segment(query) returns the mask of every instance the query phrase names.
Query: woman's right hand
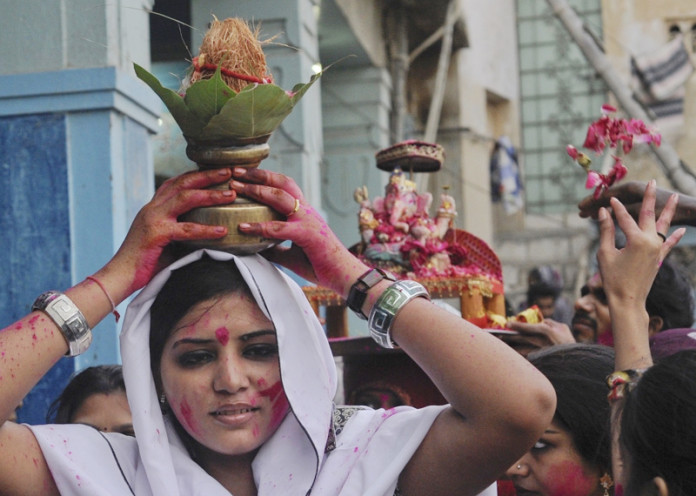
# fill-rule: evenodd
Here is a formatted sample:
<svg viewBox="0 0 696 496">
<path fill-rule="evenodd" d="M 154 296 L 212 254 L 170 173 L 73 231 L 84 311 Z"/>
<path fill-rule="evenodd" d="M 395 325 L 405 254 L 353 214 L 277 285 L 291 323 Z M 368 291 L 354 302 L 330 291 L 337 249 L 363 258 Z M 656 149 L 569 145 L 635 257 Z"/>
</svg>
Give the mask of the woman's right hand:
<svg viewBox="0 0 696 496">
<path fill-rule="evenodd" d="M 236 199 L 236 193 L 229 189 L 205 189 L 210 186 L 228 181 L 232 176 L 229 168 L 190 172 L 172 178 L 163 183 L 155 193 L 151 201 L 138 212 L 123 243 L 111 261 L 98 273 L 97 277 L 113 277 L 116 273 L 128 279 L 120 281 L 120 289 L 111 287 L 116 294 L 111 295 L 120 302 L 135 291 L 146 285 L 154 275 L 169 263 L 167 247 L 174 241 L 210 239 L 221 238 L 227 234 L 227 227 L 207 225 L 178 221 L 179 216 L 195 208 L 231 203 Z"/>
</svg>

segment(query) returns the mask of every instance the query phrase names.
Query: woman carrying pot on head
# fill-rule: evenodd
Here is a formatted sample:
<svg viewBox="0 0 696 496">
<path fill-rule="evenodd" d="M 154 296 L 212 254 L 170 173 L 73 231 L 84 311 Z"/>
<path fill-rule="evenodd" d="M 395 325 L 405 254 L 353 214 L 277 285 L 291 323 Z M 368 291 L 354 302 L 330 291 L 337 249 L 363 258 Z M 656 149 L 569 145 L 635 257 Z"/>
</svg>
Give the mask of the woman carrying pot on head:
<svg viewBox="0 0 696 496">
<path fill-rule="evenodd" d="M 147 283 L 128 308 L 120 341 L 124 372 L 136 437 L 106 434 L 81 426 L 21 426 L 5 423 L 0 430 L 0 491 L 4 494 L 154 494 L 315 495 L 476 494 L 485 489 L 540 436 L 552 419 L 556 396 L 545 377 L 503 342 L 429 302 L 425 290 L 415 282 L 396 282 L 364 265 L 342 245 L 290 178 L 269 171 L 236 169 L 232 171 L 191 173 L 166 183 L 137 217 L 120 251 L 95 276 L 116 304 Z M 386 347 L 395 342 L 428 373 L 450 405 L 386 410 L 335 408 L 336 371 L 326 337 L 301 289 L 266 259 L 258 255 L 240 257 L 205 249 L 188 254 L 162 270 L 165 245 L 174 240 L 223 237 L 226 229 L 178 223 L 177 216 L 194 207 L 232 201 L 236 192 L 260 201 L 288 216 L 287 220 L 240 226 L 241 231 L 293 242 L 290 248 L 275 247 L 267 257 L 344 296 L 352 308 L 368 317 L 373 335 Z M 48 315 L 38 310 L 0 334 L 0 345 L 6 353 L 0 365 L 6 371 L 0 390 L 0 405 L 14 405 L 68 349 L 64 335 Z M 65 293 L 83 315 L 85 326 L 93 326 L 113 308 L 99 286 L 84 281 Z M 228 195 L 200 188 L 230 179 L 234 178 Z M 66 331 L 71 351 L 81 351 L 74 334 Z M 9 416 L 9 407 L 2 407 L 2 418 Z"/>
</svg>

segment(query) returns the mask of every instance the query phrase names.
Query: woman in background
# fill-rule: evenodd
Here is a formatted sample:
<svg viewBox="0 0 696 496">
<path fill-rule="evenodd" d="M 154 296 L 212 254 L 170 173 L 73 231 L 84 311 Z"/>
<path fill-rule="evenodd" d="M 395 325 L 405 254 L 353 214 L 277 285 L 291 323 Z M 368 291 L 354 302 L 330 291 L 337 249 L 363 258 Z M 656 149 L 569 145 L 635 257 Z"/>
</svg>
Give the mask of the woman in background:
<svg viewBox="0 0 696 496">
<path fill-rule="evenodd" d="M 100 365 L 87 368 L 75 375 L 49 408 L 46 419 L 47 423 L 64 424 L 83 424 L 91 426 L 103 432 L 117 432 L 127 435 L 134 436 L 132 417 L 128 403 L 121 365 Z"/>
</svg>

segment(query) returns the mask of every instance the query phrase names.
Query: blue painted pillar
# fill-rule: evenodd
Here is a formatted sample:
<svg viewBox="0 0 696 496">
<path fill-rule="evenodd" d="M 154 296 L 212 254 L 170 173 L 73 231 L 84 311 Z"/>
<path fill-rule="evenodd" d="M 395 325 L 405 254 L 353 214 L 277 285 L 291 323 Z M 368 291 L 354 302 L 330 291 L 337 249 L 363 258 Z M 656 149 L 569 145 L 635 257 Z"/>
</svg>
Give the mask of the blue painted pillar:
<svg viewBox="0 0 696 496">
<path fill-rule="evenodd" d="M 146 8 L 152 6 L 149 0 L 118 0 L 114 1 L 8 0 L 0 17 L 0 58 L 4 61 L 0 71 L 0 217 L 0 253 L 0 329 L 26 314 L 36 296 L 47 289 L 65 289 L 99 269 L 119 247 L 135 214 L 152 195 L 154 183 L 149 136 L 158 128 L 159 100 L 133 75 L 132 60 L 149 67 L 148 22 Z M 115 319 L 108 318 L 94 329 L 94 341 L 88 352 L 78 358 L 61 360 L 27 397 L 18 420 L 30 423 L 42 423 L 48 406 L 74 372 L 89 365 L 120 362 Z"/>
</svg>

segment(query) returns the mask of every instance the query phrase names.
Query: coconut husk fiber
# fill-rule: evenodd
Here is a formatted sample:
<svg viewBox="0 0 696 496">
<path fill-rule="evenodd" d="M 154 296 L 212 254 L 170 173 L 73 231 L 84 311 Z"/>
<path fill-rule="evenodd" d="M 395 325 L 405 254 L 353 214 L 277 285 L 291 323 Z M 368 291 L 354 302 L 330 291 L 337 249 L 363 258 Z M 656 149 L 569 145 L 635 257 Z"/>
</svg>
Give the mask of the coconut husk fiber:
<svg viewBox="0 0 696 496">
<path fill-rule="evenodd" d="M 263 42 L 258 39 L 259 28 L 251 29 L 245 20 L 237 18 L 228 18 L 221 21 L 215 18 L 205 35 L 199 50 L 199 55 L 193 61 L 193 68 L 187 86 L 199 80 L 211 78 L 219 65 L 221 69 L 221 77 L 231 89 L 237 92 L 252 83 L 264 83 L 271 82 L 271 77 L 267 72 L 266 60 L 262 48 Z"/>
</svg>

